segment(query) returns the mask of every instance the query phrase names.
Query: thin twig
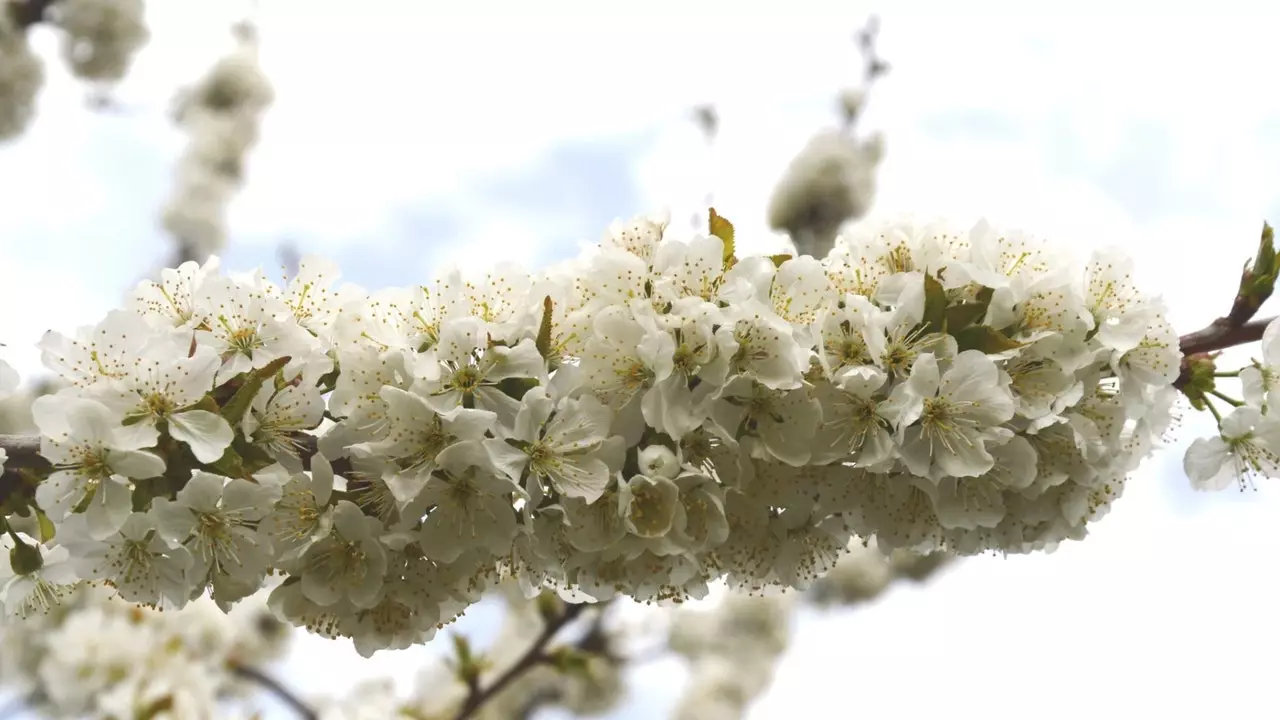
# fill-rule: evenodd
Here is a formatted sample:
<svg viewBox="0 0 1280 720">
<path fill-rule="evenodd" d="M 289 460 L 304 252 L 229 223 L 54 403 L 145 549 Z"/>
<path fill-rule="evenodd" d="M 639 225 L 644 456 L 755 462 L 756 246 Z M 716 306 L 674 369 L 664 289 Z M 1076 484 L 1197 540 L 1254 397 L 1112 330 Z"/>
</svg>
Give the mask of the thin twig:
<svg viewBox="0 0 1280 720">
<path fill-rule="evenodd" d="M 260 686 L 282 701 L 297 713 L 303 720 L 318 720 L 319 716 L 317 712 L 277 681 L 256 669 L 233 662 L 228 664 L 229 671 L 233 674 Z"/>
<path fill-rule="evenodd" d="M 474 716 L 481 706 L 496 695 L 520 676 L 546 660 L 545 648 L 558 632 L 586 610 L 589 604 L 565 604 L 563 613 L 547 621 L 540 633 L 533 643 L 519 659 L 486 688 L 471 691 L 455 720 L 466 720 Z"/>
</svg>

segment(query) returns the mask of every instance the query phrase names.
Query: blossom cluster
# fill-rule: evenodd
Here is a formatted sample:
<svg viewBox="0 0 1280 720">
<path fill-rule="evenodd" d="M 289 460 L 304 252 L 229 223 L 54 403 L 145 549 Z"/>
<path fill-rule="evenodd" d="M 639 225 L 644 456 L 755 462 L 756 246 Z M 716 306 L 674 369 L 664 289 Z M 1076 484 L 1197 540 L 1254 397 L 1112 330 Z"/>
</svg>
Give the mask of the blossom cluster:
<svg viewBox="0 0 1280 720">
<path fill-rule="evenodd" d="M 10 690 L 20 693 L 34 710 L 46 717 L 225 717 L 233 704 L 248 704 L 261 689 L 229 670 L 229 665 L 255 668 L 282 657 L 289 637 L 288 627 L 273 617 L 262 592 L 225 614 L 207 597 L 190 603 L 180 612 L 158 612 L 121 601 L 104 587 L 83 586 L 52 612 L 27 621 L 2 624 L 0 663 Z"/>
<path fill-rule="evenodd" d="M 991 227 L 895 220 L 866 224 L 841 239 L 827 257 L 735 257 L 732 225 L 712 212 L 709 236 L 671 238 L 662 217 L 618 222 L 584 255 L 536 275 L 504 262 L 474 278 L 451 270 L 425 286 L 368 291 L 337 283 L 337 268 L 311 258 L 283 285 L 256 274 L 223 274 L 217 260 L 185 264 L 137 287 L 128 306 L 69 337 L 52 331 L 40 342 L 44 363 L 70 385 L 32 406 L 50 469 L 27 503 L 50 531 L 24 553 L 23 574 L 47 573 L 54 550 L 64 547 L 73 578 L 109 584 L 124 600 L 176 608 L 207 591 L 224 607 L 283 575 L 270 600 L 282 617 L 326 635 L 352 637 L 361 653 L 425 641 L 498 582 L 515 578 L 530 596 L 550 587 L 569 599 L 604 599 L 621 593 L 646 602 L 702 597 L 718 577 L 737 589 L 804 588 L 830 568 L 856 538 L 873 539 L 882 550 L 1025 553 L 1084 537 L 1167 427 L 1180 355 L 1160 302 L 1134 287 L 1129 261 L 1114 250 L 1099 251 L 1082 267 L 1044 239 Z M 64 583 L 50 579 L 6 604 L 27 611 L 43 607 Z"/>
<path fill-rule="evenodd" d="M 256 30 L 250 23 L 240 23 L 234 28 L 237 44 L 235 50 L 222 58 L 192 87 L 185 90 L 178 98 L 175 119 L 187 133 L 190 141 L 179 161 L 175 177 L 175 188 L 162 213 L 162 226 L 179 243 L 181 260 L 202 260 L 222 250 L 226 240 L 226 208 L 244 182 L 249 151 L 257 142 L 263 115 L 273 100 L 274 92 L 259 64 Z"/>
</svg>

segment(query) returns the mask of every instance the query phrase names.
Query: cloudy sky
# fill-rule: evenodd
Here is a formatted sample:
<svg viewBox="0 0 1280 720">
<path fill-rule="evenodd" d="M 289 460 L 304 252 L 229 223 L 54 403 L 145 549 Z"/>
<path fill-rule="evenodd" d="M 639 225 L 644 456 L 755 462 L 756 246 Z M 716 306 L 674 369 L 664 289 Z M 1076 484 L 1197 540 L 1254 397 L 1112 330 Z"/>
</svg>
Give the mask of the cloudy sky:
<svg viewBox="0 0 1280 720">
<path fill-rule="evenodd" d="M 764 201 L 784 165 L 816 129 L 835 123 L 834 93 L 860 76 L 852 32 L 874 6 L 856 2 L 790 2 L 785 14 L 714 2 L 474 2 L 474 12 L 435 2 L 259 0 L 263 64 L 278 93 L 250 162 L 248 187 L 231 210 L 230 266 L 274 266 L 281 241 L 338 259 L 350 280 L 372 287 L 421 281 L 447 262 L 478 269 L 500 256 L 536 267 L 573 254 L 614 219 L 667 206 L 679 222 L 713 189 L 719 211 L 735 222 L 747 250 L 778 250 L 785 241 L 764 227 Z M 1234 280 L 1265 218 L 1280 219 L 1280 95 L 1275 94 L 1273 17 L 1262 17 L 1247 3 L 1161 5 L 1161 9 L 1079 0 L 1070 15 L 1029 14 L 1014 3 L 896 3 L 882 11 L 881 50 L 894 70 L 873 92 L 864 125 L 885 134 L 887 152 L 876 210 L 991 218 L 1081 247 L 1118 243 L 1137 258 L 1140 283 L 1165 297 L 1180 331 L 1196 329 L 1228 308 Z M 901 588 L 870 609 L 799 616 L 794 644 L 753 717 L 921 717 L 944 712 L 960 717 L 1274 716 L 1280 596 L 1274 534 L 1280 491 L 1196 495 L 1181 474 L 1181 450 L 1208 425 L 1188 412 L 1177 441 L 1143 468 L 1091 540 L 1046 556 L 970 560 L 923 589 Z M 96 114 L 57 60 L 57 38 L 40 29 L 34 39 L 50 60 L 37 122 L 21 140 L 0 148 L 0 334 L 7 358 L 29 373 L 39 366 L 30 346 L 43 330 L 93 322 L 168 253 L 157 220 L 183 140 L 165 115 L 173 91 L 197 77 L 228 47 L 235 2 L 171 0 L 151 3 L 152 40 L 118 94 L 120 110 Z M 407 679 L 431 649 L 387 655 L 361 664 L 343 647 L 309 638 L 284 674 L 306 693 L 331 689 L 356 673 L 392 672 Z M 632 698 L 617 718 L 662 717 L 680 691 L 680 665 L 653 662 L 635 673 Z M 707 153 L 688 110 L 699 102 L 716 102 L 723 124 L 714 153 Z M 495 615 L 481 610 L 463 627 L 484 637 Z"/>
</svg>

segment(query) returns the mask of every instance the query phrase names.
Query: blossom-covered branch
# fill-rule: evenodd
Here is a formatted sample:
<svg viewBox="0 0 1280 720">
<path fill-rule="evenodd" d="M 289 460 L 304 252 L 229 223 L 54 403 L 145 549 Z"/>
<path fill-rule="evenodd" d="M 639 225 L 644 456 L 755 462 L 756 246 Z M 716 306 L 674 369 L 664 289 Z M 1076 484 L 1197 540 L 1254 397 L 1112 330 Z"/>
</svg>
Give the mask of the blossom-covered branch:
<svg viewBox="0 0 1280 720">
<path fill-rule="evenodd" d="M 809 587 L 860 539 L 915 552 L 1033 552 L 1084 536 L 1167 428 L 1182 353 L 1160 303 L 1132 285 L 1129 261 L 1116 250 L 1100 250 L 1081 268 L 1063 250 L 1023 232 L 891 220 L 856 227 L 825 257 L 737 257 L 732 225 L 712 211 L 709 235 L 673 238 L 663 218 L 639 218 L 610 227 L 599 247 L 536 276 L 507 263 L 472 278 L 451 270 L 428 285 L 371 292 L 336 284 L 337 268 L 308 258 L 297 277 L 278 285 L 261 274 L 223 275 L 216 262 L 188 263 L 138 287 L 129 305 L 70 337 L 51 331 L 40 344 L 43 360 L 69 387 L 34 403 L 42 459 L 5 474 L 5 513 L 40 520 L 38 543 L 25 544 L 23 574 L 39 576 L 45 554 L 65 547 L 79 581 L 106 581 L 126 600 L 175 608 L 206 589 L 226 607 L 283 574 L 270 599 L 280 616 L 328 636 L 351 637 L 362 653 L 424 642 L 489 589 L 510 578 L 532 596 L 549 589 L 577 601 L 625 596 L 660 602 L 700 597 L 720 577 L 740 591 Z"/>
</svg>

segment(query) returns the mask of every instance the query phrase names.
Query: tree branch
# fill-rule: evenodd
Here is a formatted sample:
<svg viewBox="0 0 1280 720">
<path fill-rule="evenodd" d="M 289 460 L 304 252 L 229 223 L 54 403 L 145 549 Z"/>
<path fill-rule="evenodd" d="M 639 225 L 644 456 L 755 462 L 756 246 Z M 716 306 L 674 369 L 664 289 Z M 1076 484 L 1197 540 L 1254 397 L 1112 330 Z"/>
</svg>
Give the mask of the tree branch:
<svg viewBox="0 0 1280 720">
<path fill-rule="evenodd" d="M 1184 356 L 1216 351 L 1260 340 L 1267 325 L 1277 318 L 1254 320 L 1238 325 L 1227 322 L 1227 318 L 1219 318 L 1205 328 L 1180 337 L 1180 348 Z"/>
<path fill-rule="evenodd" d="M 229 671 L 234 675 L 258 685 L 286 704 L 305 720 L 318 720 L 318 713 L 278 682 L 257 669 L 234 662 L 229 662 L 228 667 Z"/>
<path fill-rule="evenodd" d="M 496 695 L 520 676 L 547 659 L 545 652 L 547 646 L 557 633 L 586 610 L 589 605 L 585 604 L 565 604 L 563 613 L 548 620 L 541 632 L 527 651 L 492 683 L 484 689 L 473 689 L 455 719 L 466 720 L 473 717 L 482 705 Z"/>
</svg>

